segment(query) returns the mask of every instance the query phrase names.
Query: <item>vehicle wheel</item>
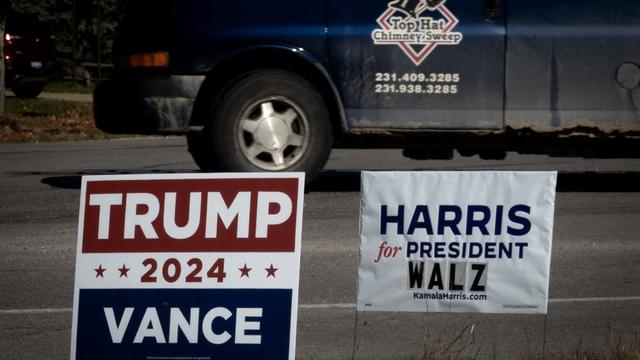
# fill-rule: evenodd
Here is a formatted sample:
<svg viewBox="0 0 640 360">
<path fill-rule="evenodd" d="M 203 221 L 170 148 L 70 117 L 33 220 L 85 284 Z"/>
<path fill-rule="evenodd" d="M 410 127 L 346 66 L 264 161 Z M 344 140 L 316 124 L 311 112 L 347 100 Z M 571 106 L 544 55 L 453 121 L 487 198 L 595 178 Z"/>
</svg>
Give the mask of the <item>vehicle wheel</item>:
<svg viewBox="0 0 640 360">
<path fill-rule="evenodd" d="M 225 92 L 217 106 L 211 110 L 211 118 L 200 139 L 195 136 L 190 136 L 189 143 L 194 159 L 206 171 L 306 171 L 308 181 L 315 177 L 325 164 L 329 155 L 332 143 L 332 133 L 329 115 L 322 97 L 308 81 L 293 73 L 279 70 L 262 70 L 253 73 L 239 80 Z"/>
<path fill-rule="evenodd" d="M 209 134 L 204 131 L 189 131 L 186 136 L 187 138 L 188 149 L 195 162 L 201 170 L 208 172 L 212 172 L 220 170 L 214 158 L 211 142 Z"/>
<path fill-rule="evenodd" d="M 44 90 L 45 83 L 28 83 L 30 84 L 11 85 L 11 89 L 15 95 L 19 98 L 35 98 Z"/>
</svg>

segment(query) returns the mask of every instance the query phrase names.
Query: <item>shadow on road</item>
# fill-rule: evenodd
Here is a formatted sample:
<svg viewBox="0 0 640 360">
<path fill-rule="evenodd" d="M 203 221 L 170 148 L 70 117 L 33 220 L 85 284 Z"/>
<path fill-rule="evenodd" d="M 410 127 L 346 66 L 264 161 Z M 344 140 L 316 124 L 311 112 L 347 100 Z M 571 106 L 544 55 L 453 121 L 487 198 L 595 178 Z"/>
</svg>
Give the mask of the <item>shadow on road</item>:
<svg viewBox="0 0 640 360">
<path fill-rule="evenodd" d="M 65 174 L 54 172 L 36 172 L 26 173 L 28 172 L 15 173 L 12 175 L 21 175 L 46 176 L 41 179 L 41 183 L 57 188 L 68 189 L 80 189 L 82 176 L 95 175 L 119 175 L 142 174 L 162 174 L 185 173 L 194 173 L 194 170 L 166 170 L 128 169 L 126 170 L 105 170 L 85 171 L 81 171 L 74 173 L 69 173 Z"/>
<path fill-rule="evenodd" d="M 558 192 L 640 192 L 640 172 L 559 172 L 558 176 L 557 189 Z M 308 192 L 353 192 L 360 191 L 360 171 L 324 171 L 310 184 L 306 190 Z"/>
<path fill-rule="evenodd" d="M 558 175 L 557 192 L 640 192 L 640 172 L 560 172 Z M 329 170 L 323 172 L 307 187 L 306 192 L 355 192 L 360 191 L 360 171 Z M 80 189 L 81 183 L 81 178 L 84 173 L 44 177 L 41 182 L 52 187 L 66 189 Z M 148 174 L 180 173 L 183 171 L 167 171 L 155 170 L 150 172 L 124 171 L 120 172 L 110 171 L 101 173 L 102 175 L 143 173 Z"/>
<path fill-rule="evenodd" d="M 46 177 L 41 180 L 42 183 L 56 188 L 69 189 L 80 189 L 81 185 L 81 176 L 56 176 L 54 177 Z"/>
</svg>

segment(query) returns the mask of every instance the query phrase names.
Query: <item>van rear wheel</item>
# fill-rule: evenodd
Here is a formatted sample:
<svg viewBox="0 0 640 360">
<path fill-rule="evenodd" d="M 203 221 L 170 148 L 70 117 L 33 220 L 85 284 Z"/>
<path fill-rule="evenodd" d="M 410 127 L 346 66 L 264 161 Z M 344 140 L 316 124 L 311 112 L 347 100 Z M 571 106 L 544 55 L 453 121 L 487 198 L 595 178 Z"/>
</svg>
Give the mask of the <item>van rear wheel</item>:
<svg viewBox="0 0 640 360">
<path fill-rule="evenodd" d="M 308 181 L 317 175 L 327 161 L 332 143 L 332 132 L 328 112 L 322 97 L 308 81 L 293 73 L 280 70 L 260 70 L 240 79 L 223 94 L 217 106 L 211 109 L 209 123 L 205 128 L 199 138 L 192 134 L 189 138 L 190 151 L 200 167 L 206 171 L 305 171 Z"/>
</svg>

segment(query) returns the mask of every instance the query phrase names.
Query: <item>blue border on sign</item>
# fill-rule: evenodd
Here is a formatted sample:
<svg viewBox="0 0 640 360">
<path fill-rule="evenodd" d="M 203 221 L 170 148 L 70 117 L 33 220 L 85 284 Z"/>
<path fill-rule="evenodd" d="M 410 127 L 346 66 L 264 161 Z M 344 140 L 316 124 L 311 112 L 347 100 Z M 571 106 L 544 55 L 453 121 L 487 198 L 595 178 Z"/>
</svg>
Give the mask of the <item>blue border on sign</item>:
<svg viewBox="0 0 640 360">
<path fill-rule="evenodd" d="M 292 301 L 292 289 L 80 289 L 78 312 L 78 323 L 76 359 L 189 359 L 229 359 L 254 358 L 285 359 L 289 357 L 290 328 Z M 178 330 L 177 343 L 169 343 L 169 316 L 171 308 L 179 308 L 185 318 L 189 319 L 190 308 L 199 308 L 197 343 L 192 343 Z M 262 318 L 247 318 L 247 321 L 260 321 L 260 330 L 248 330 L 246 335 L 261 335 L 261 344 L 235 344 L 235 334 L 236 312 L 237 308 L 262 308 Z M 228 332 L 232 337 L 226 344 L 214 345 L 207 341 L 202 331 L 202 320 L 207 312 L 216 307 L 224 307 L 234 314 L 227 320 L 219 318 L 213 321 L 212 327 L 215 333 Z M 167 343 L 158 344 L 155 337 L 145 337 L 141 343 L 133 343 L 146 309 L 155 308 L 159 318 L 163 335 Z M 122 325 L 122 318 L 125 308 L 134 308 L 123 338 L 120 344 L 114 343 L 107 323 L 104 308 L 112 308 L 118 325 Z"/>
</svg>

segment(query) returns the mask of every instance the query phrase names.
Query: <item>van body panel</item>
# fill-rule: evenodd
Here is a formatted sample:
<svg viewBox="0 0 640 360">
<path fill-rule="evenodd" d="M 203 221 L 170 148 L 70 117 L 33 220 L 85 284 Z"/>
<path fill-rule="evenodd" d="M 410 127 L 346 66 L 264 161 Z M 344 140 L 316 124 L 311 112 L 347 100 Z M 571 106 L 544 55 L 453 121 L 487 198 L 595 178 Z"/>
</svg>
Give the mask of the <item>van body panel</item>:
<svg viewBox="0 0 640 360">
<path fill-rule="evenodd" d="M 509 2 L 507 10 L 506 95 L 506 125 L 514 129 L 526 128 L 542 132 L 554 132 L 577 128 L 590 128 L 607 133 L 618 131 L 623 132 L 640 130 L 640 88 L 626 89 L 620 86 L 618 71 L 624 63 L 640 63 L 640 6 L 633 0 L 602 1 L 588 0 L 557 1 L 552 0 L 519 0 Z"/>
</svg>

